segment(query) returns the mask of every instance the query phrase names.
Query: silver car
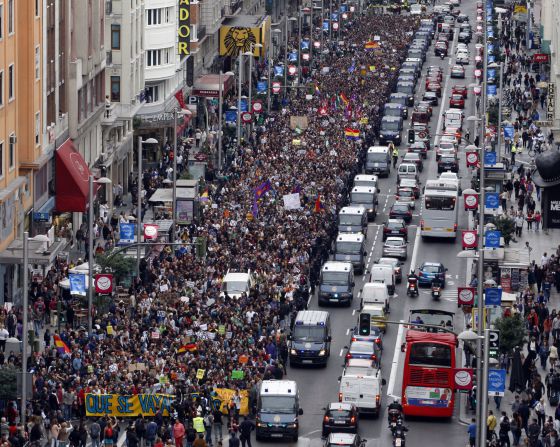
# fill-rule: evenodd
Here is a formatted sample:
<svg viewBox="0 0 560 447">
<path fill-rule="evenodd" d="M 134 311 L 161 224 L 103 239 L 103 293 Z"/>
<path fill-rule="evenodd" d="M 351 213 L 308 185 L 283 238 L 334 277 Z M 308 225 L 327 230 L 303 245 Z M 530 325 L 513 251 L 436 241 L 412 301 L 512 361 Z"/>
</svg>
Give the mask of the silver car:
<svg viewBox="0 0 560 447">
<path fill-rule="evenodd" d="M 397 258 L 403 260 L 407 260 L 407 244 L 404 238 L 400 237 L 388 237 L 384 243 L 382 253 L 382 257 L 392 257 Z"/>
</svg>

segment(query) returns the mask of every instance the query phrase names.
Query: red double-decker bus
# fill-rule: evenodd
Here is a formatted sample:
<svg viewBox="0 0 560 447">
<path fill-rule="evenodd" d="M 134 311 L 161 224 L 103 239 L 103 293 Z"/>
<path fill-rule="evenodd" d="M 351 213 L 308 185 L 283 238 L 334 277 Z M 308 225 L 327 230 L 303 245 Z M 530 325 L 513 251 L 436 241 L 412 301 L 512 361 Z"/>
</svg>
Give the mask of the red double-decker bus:
<svg viewBox="0 0 560 447">
<path fill-rule="evenodd" d="M 453 413 L 455 400 L 454 389 L 454 370 L 456 363 L 456 355 L 457 341 L 455 335 L 450 333 L 437 333 L 408 330 L 406 337 L 406 352 L 402 388 L 402 407 L 405 415 L 428 417 L 451 417 Z"/>
</svg>

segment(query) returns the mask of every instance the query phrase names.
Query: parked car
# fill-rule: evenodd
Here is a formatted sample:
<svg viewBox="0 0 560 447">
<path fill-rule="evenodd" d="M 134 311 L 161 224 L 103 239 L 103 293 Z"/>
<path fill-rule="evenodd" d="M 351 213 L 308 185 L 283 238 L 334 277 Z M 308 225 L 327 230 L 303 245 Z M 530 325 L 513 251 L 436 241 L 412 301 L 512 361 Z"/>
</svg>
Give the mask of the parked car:
<svg viewBox="0 0 560 447">
<path fill-rule="evenodd" d="M 403 237 L 388 237 L 383 246 L 382 253 L 382 257 L 395 257 L 399 259 L 406 260 L 407 258 L 407 244 Z"/>
</svg>

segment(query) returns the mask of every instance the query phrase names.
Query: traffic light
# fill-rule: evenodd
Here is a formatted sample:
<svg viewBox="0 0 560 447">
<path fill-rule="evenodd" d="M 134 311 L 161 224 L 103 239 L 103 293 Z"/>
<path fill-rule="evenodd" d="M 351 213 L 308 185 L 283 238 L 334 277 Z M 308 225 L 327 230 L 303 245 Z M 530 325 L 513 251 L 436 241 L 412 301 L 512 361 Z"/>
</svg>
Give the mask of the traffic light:
<svg viewBox="0 0 560 447">
<path fill-rule="evenodd" d="M 414 129 L 409 129 L 408 132 L 408 143 L 411 144 L 415 142 L 415 133 Z"/>
<path fill-rule="evenodd" d="M 362 313 L 360 314 L 359 323 L 359 335 L 363 335 L 366 336 L 370 335 L 371 314 L 367 313 Z"/>
</svg>

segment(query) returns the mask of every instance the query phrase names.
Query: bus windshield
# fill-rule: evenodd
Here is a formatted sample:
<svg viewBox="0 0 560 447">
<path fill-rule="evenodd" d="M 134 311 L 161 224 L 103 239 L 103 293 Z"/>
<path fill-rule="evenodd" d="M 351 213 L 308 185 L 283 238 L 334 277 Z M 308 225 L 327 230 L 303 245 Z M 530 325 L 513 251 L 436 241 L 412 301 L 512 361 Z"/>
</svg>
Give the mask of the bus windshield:
<svg viewBox="0 0 560 447">
<path fill-rule="evenodd" d="M 327 272 L 323 272 L 322 277 L 322 282 L 326 284 L 331 284 L 335 285 L 337 284 L 342 285 L 347 284 L 348 280 L 348 273 L 344 272 L 336 272 L 331 271 Z"/>
<path fill-rule="evenodd" d="M 434 210 L 451 211 L 455 209 L 456 201 L 455 197 L 438 196 L 434 196 L 426 195 L 425 198 L 425 209 L 430 210 Z"/>
<path fill-rule="evenodd" d="M 409 360 L 409 365 L 424 366 L 451 367 L 452 360 L 451 349 L 450 347 L 442 344 L 417 342 L 413 344 L 409 347 L 410 351 L 408 358 Z"/>
</svg>

